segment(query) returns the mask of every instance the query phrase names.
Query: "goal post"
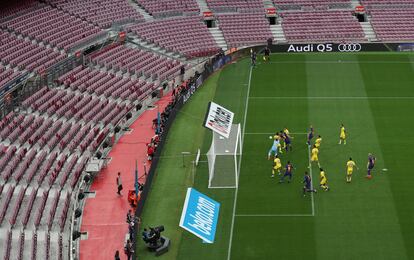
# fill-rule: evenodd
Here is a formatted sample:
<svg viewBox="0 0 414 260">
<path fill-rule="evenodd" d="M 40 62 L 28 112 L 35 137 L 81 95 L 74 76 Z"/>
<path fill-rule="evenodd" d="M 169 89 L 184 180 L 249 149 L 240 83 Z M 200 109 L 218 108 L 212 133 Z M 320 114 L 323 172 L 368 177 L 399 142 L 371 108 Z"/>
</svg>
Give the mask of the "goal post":
<svg viewBox="0 0 414 260">
<path fill-rule="evenodd" d="M 208 188 L 237 188 L 238 184 L 239 170 L 239 163 L 241 152 L 241 128 L 240 124 L 232 124 L 228 139 L 213 131 L 212 143 L 207 154 L 209 173 L 209 179 Z"/>
</svg>

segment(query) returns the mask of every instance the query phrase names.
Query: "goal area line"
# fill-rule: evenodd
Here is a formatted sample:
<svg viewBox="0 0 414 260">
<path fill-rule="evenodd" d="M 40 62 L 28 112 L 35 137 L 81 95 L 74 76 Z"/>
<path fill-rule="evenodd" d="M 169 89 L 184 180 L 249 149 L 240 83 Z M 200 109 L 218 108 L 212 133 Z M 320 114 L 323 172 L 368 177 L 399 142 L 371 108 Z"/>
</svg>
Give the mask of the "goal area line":
<svg viewBox="0 0 414 260">
<path fill-rule="evenodd" d="M 234 189 L 238 187 L 236 186 L 210 186 L 207 188 L 212 189 Z"/>
</svg>

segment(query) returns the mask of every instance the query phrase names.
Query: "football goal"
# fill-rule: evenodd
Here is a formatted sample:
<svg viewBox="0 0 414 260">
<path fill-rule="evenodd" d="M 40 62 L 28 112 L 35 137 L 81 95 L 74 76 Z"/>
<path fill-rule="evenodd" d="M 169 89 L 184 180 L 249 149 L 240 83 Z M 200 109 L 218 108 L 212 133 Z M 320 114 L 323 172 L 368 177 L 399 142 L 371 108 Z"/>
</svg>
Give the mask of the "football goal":
<svg viewBox="0 0 414 260">
<path fill-rule="evenodd" d="M 239 163 L 241 152 L 241 129 L 240 124 L 232 124 L 232 125 L 229 137 L 228 139 L 213 131 L 213 136 L 210 148 L 207 154 L 209 173 L 209 181 L 208 188 L 236 188 L 238 184 L 239 168 Z"/>
</svg>

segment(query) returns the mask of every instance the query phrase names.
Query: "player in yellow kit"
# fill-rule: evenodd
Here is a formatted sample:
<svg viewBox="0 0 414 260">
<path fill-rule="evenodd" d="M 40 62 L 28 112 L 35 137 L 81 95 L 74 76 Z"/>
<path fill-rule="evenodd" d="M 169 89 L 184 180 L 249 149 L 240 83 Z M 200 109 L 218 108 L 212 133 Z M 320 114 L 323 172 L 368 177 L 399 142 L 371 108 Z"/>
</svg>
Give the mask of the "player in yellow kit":
<svg viewBox="0 0 414 260">
<path fill-rule="evenodd" d="M 282 148 L 283 149 L 285 149 L 286 145 L 285 143 L 285 139 L 284 136 L 283 131 L 280 131 L 278 134 L 280 142 L 278 149 L 279 147 L 279 153 L 282 154 L 283 152 Z"/>
<path fill-rule="evenodd" d="M 320 186 L 324 191 L 328 191 L 329 190 L 329 186 L 328 188 L 327 184 L 328 183 L 326 175 L 323 169 L 321 167 L 320 169 Z"/>
<path fill-rule="evenodd" d="M 272 170 L 272 174 L 271 177 L 273 178 L 275 176 L 275 172 L 278 172 L 278 175 L 282 174 L 281 173 L 280 171 L 282 166 L 280 158 L 276 155 L 274 161 L 274 165 Z"/>
<path fill-rule="evenodd" d="M 319 134 L 318 137 L 315 141 L 315 147 L 319 149 L 321 145 L 322 139 L 322 138 Z"/>
<path fill-rule="evenodd" d="M 319 158 L 318 160 L 319 149 L 314 145 L 312 150 L 311 151 L 311 163 L 316 162 L 317 162 L 319 169 L 320 167 Z M 312 165 L 309 165 L 309 169 L 311 166 Z"/>
<path fill-rule="evenodd" d="M 343 143 L 341 142 L 343 141 L 344 146 L 346 143 L 346 132 L 345 128 L 343 124 L 341 124 L 340 131 L 340 137 L 339 144 Z"/>
<path fill-rule="evenodd" d="M 352 159 L 353 158 L 349 158 L 348 162 L 346 164 L 346 179 L 347 183 L 350 183 L 352 179 L 352 176 L 354 167 L 358 168 L 356 164 Z"/>
</svg>

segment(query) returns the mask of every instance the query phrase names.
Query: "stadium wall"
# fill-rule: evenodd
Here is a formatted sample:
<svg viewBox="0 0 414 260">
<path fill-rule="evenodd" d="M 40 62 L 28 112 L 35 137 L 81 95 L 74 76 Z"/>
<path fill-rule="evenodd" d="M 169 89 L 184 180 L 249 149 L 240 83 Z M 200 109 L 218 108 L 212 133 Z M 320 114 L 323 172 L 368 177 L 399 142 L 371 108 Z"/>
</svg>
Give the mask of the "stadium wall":
<svg viewBox="0 0 414 260">
<path fill-rule="evenodd" d="M 286 53 L 295 53 L 318 52 L 358 52 L 379 52 L 402 51 L 414 51 L 414 43 L 349 43 L 319 43 L 317 44 L 313 43 L 311 44 L 285 44 L 269 45 L 271 52 Z M 263 49 L 266 45 L 254 47 L 256 48 Z"/>
</svg>

